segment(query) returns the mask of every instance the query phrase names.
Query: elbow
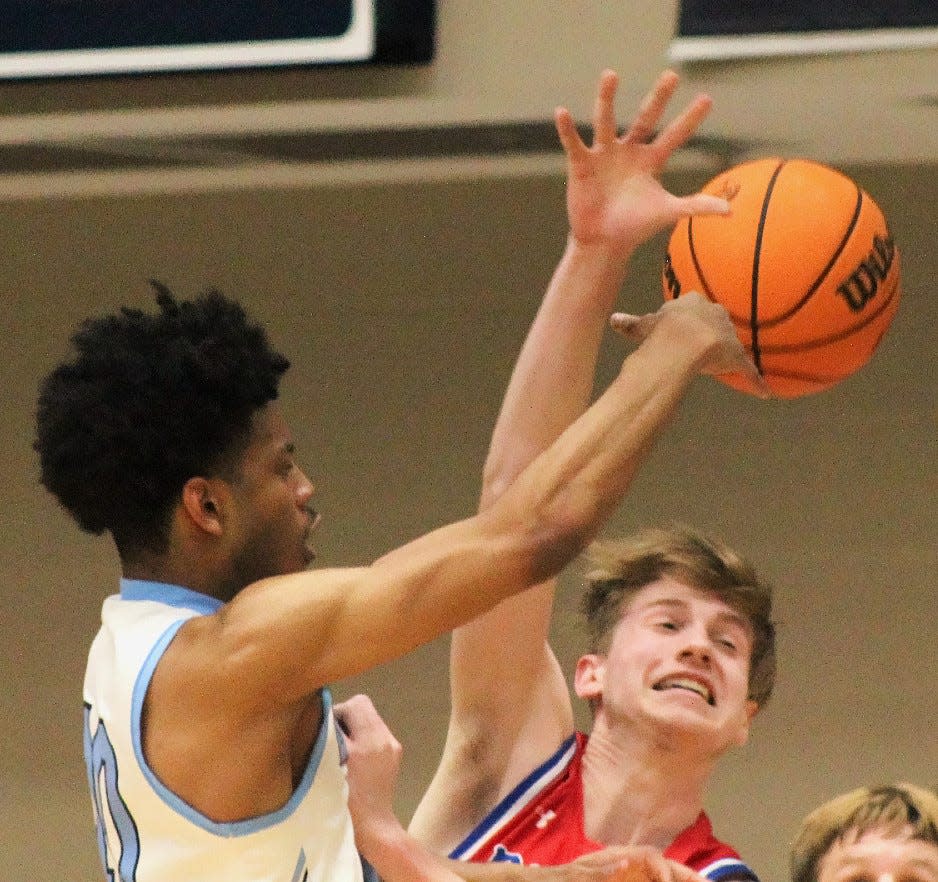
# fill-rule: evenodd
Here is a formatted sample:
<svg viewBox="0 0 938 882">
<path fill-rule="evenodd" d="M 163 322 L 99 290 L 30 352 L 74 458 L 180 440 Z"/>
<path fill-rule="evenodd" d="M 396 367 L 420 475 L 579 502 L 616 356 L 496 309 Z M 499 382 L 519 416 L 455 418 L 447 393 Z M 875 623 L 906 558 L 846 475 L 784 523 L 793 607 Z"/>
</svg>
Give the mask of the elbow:
<svg viewBox="0 0 938 882">
<path fill-rule="evenodd" d="M 510 482 L 499 476 L 490 474 L 487 469 L 483 476 L 482 487 L 479 502 L 479 510 L 484 511 L 488 509 L 498 500 L 499 500 L 510 486 Z"/>
<path fill-rule="evenodd" d="M 510 449 L 506 451 L 497 447 L 490 450 L 483 468 L 480 501 L 480 511 L 490 507 L 506 493 L 518 477 L 543 451 L 542 447 L 525 444 L 522 439 L 515 439 Z"/>
<path fill-rule="evenodd" d="M 570 499 L 558 499 L 546 510 L 516 526 L 514 532 L 523 545 L 528 570 L 527 579 L 531 585 L 539 584 L 556 576 L 585 549 L 594 536 L 596 518 L 587 514 L 581 506 L 570 505 Z"/>
<path fill-rule="evenodd" d="M 592 532 L 574 524 L 553 524 L 534 538 L 531 559 L 531 584 L 539 584 L 556 576 L 585 549 L 592 537 Z"/>
</svg>

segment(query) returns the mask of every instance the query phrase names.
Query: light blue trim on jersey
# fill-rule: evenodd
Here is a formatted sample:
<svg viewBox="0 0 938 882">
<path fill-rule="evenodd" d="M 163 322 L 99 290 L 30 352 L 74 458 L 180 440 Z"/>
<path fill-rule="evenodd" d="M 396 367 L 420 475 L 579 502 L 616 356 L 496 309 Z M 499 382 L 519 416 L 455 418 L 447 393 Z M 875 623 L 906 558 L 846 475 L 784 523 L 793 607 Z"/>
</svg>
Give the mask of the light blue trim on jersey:
<svg viewBox="0 0 938 882">
<path fill-rule="evenodd" d="M 131 730 L 134 752 L 139 766 L 152 789 L 172 810 L 207 832 L 224 837 L 242 836 L 276 825 L 290 816 L 310 790 L 324 752 L 328 736 L 332 705 L 332 695 L 327 687 L 320 691 L 322 703 L 322 719 L 319 732 L 301 781 L 288 801 L 277 811 L 241 821 L 218 823 L 200 813 L 162 783 L 145 760 L 142 747 L 141 724 L 144 699 L 155 668 L 165 650 L 179 629 L 188 619 L 171 624 L 154 645 L 141 668 L 134 686 L 131 707 Z M 210 601 L 215 599 L 175 586 L 167 586 L 156 583 L 142 583 L 159 589 L 174 588 L 183 593 L 177 597 L 182 600 L 194 595 Z M 136 597 L 135 599 L 157 599 L 154 597 Z M 188 610 L 193 608 L 188 602 L 183 604 Z"/>
<path fill-rule="evenodd" d="M 305 850 L 301 848 L 298 856 L 297 863 L 292 876 L 291 882 L 301 882 L 301 874 L 306 867 L 306 860 Z"/>
<path fill-rule="evenodd" d="M 449 859 L 460 860 L 477 843 L 491 834 L 493 826 L 501 820 L 503 816 L 533 784 L 554 766 L 563 761 L 566 753 L 570 752 L 570 759 L 573 755 L 571 749 L 576 743 L 576 733 L 565 739 L 554 754 L 531 772 L 496 805 L 449 855 Z M 568 757 L 566 762 L 561 765 L 564 769 L 569 762 Z"/>
<path fill-rule="evenodd" d="M 173 584 L 144 580 L 121 578 L 120 583 L 120 592 L 122 599 L 132 601 L 153 601 L 177 608 L 188 609 L 201 614 L 213 614 L 224 604 L 221 600 L 202 593 Z"/>
</svg>

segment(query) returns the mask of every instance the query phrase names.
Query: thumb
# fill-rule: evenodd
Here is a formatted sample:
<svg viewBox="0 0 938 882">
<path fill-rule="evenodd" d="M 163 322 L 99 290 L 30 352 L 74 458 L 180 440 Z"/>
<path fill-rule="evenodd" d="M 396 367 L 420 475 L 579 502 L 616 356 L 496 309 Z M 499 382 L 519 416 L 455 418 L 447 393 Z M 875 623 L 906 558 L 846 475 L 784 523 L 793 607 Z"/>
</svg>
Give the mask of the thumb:
<svg viewBox="0 0 938 882">
<path fill-rule="evenodd" d="M 640 316 L 624 313 L 613 313 L 610 317 L 610 327 L 617 333 L 633 342 L 640 343 L 650 334 L 657 322 L 657 314 L 653 313 Z"/>
<path fill-rule="evenodd" d="M 679 197 L 679 207 L 681 215 L 685 216 L 700 215 L 728 215 L 731 211 L 730 203 L 726 199 L 706 193 L 698 193 L 691 196 Z"/>
</svg>

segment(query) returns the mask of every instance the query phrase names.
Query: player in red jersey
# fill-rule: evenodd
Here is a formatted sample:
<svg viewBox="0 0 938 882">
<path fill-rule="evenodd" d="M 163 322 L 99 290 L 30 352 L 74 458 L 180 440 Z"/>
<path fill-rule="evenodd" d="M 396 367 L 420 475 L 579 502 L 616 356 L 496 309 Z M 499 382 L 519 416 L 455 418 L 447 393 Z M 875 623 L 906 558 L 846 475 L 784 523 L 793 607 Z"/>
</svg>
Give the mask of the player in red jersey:
<svg viewBox="0 0 938 882">
<path fill-rule="evenodd" d="M 727 549 L 691 531 L 653 531 L 601 548 L 585 599 L 593 646 L 576 666 L 575 691 L 593 705 L 594 721 L 590 736 L 574 732 L 573 710 L 565 679 L 547 641 L 555 584 L 554 580 L 507 601 L 454 633 L 451 652 L 452 715 L 442 762 L 412 822 L 411 830 L 429 846 L 467 860 L 551 864 L 600 848 L 602 844 L 651 846 L 715 880 L 756 878 L 733 849 L 715 839 L 702 807 L 705 788 L 717 760 L 732 746 L 746 742 L 751 717 L 770 694 L 774 672 L 774 631 L 770 620 L 771 598 L 747 563 Z M 658 178 L 670 154 L 690 137 L 710 109 L 709 98 L 699 95 L 670 125 L 655 131 L 678 82 L 672 71 L 663 73 L 624 136 L 617 135 L 613 105 L 617 76 L 609 70 L 601 76 L 594 114 L 594 144 L 583 144 L 566 109 L 556 111 L 557 129 L 568 159 L 569 242 L 520 355 L 494 433 L 486 464 L 480 508 L 491 506 L 522 468 L 557 438 L 588 404 L 602 334 L 635 247 L 685 215 L 727 211 L 727 203 L 704 195 L 677 197 L 665 191 Z M 656 319 L 617 315 L 613 325 L 631 339 L 642 339 Z M 633 473 L 649 447 L 638 448 L 628 467 Z"/>
</svg>

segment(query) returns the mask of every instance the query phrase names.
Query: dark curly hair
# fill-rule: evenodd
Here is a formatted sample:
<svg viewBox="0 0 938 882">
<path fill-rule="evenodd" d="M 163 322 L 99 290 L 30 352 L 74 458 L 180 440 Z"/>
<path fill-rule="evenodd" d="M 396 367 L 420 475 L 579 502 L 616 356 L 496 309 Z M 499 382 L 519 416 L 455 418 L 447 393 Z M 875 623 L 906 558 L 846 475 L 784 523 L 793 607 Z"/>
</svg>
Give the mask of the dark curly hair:
<svg viewBox="0 0 938 882">
<path fill-rule="evenodd" d="M 41 481 L 85 530 L 94 534 L 110 531 L 123 560 L 143 551 L 162 553 L 167 548 L 170 514 L 186 481 L 195 475 L 230 475 L 247 441 L 254 413 L 277 396 L 280 377 L 289 368 L 289 360 L 271 348 L 263 328 L 249 321 L 241 306 L 213 289 L 190 301 L 179 302 L 165 286 L 153 281 L 159 313 L 151 314 L 125 307 L 116 314 L 85 320 L 71 338 L 77 357 L 59 364 L 40 384 L 34 447 L 40 457 Z"/>
</svg>

